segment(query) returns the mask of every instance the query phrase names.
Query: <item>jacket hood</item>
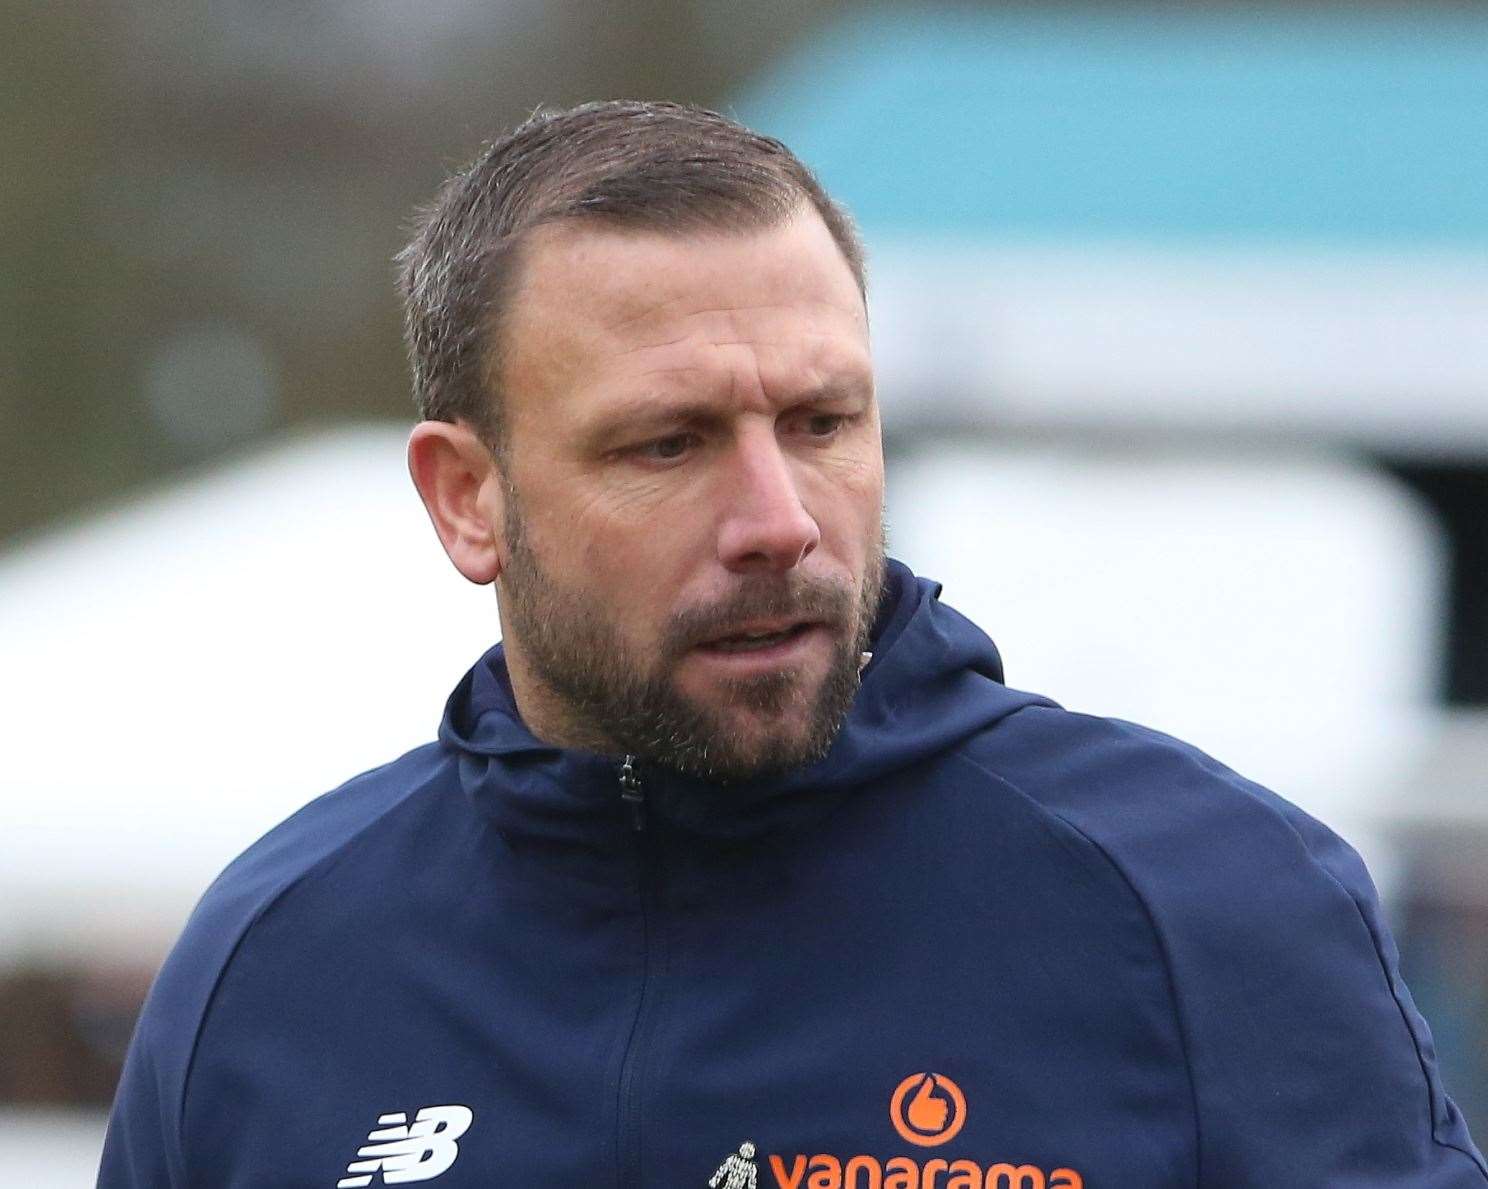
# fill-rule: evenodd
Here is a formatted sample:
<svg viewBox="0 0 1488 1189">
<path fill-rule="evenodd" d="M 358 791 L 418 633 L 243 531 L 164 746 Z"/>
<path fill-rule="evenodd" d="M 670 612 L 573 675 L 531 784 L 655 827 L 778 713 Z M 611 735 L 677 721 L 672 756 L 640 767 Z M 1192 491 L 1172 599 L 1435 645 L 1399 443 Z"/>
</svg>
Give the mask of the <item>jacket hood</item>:
<svg viewBox="0 0 1488 1189">
<path fill-rule="evenodd" d="M 744 838 L 812 819 L 856 788 L 933 757 L 1027 704 L 1052 704 L 1036 696 L 1005 688 L 999 652 L 981 629 L 939 600 L 940 584 L 914 575 L 902 563 L 890 560 L 871 645 L 873 655 L 842 730 L 824 759 L 774 778 L 721 784 L 684 776 L 638 760 L 648 815 L 682 831 L 717 837 Z M 459 683 L 448 701 L 438 737 L 459 756 L 461 784 L 474 803 L 506 833 L 541 834 L 551 841 L 589 842 L 626 820 L 619 785 L 620 758 L 561 748 L 537 740 L 520 720 L 510 685 L 501 644 L 490 649 Z"/>
</svg>

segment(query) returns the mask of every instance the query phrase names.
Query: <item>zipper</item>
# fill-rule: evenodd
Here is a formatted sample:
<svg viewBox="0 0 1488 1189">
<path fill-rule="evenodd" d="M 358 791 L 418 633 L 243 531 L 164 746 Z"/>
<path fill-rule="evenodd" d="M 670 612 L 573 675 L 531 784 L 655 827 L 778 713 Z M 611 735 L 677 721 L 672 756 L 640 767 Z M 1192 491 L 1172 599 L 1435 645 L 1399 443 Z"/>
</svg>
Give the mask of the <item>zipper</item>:
<svg viewBox="0 0 1488 1189">
<path fill-rule="evenodd" d="M 635 756 L 626 755 L 620 768 L 619 779 L 622 799 L 630 808 L 633 831 L 642 831 L 645 827 L 645 806 L 643 790 L 639 779 L 635 771 Z"/>
<path fill-rule="evenodd" d="M 644 792 L 636 767 L 636 757 L 626 755 L 619 770 L 620 796 L 630 809 L 637 864 L 637 885 L 640 905 L 642 970 L 640 993 L 620 1067 L 617 1120 L 618 1185 L 623 1189 L 642 1186 L 641 1099 L 644 1047 L 659 994 L 656 983 L 664 963 L 658 919 L 660 908 L 659 885 L 661 873 L 660 857 L 655 834 L 646 830 Z"/>
</svg>

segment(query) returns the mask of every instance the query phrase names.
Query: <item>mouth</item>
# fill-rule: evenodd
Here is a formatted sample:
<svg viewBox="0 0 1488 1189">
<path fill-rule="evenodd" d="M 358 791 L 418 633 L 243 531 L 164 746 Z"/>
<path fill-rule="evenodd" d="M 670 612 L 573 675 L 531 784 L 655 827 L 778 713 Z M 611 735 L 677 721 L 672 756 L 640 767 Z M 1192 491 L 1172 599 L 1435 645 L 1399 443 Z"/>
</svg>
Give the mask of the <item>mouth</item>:
<svg viewBox="0 0 1488 1189">
<path fill-rule="evenodd" d="M 760 623 L 741 626 L 730 632 L 706 641 L 697 646 L 700 650 L 724 654 L 757 653 L 784 648 L 801 639 L 808 633 L 825 625 L 811 621 Z"/>
</svg>

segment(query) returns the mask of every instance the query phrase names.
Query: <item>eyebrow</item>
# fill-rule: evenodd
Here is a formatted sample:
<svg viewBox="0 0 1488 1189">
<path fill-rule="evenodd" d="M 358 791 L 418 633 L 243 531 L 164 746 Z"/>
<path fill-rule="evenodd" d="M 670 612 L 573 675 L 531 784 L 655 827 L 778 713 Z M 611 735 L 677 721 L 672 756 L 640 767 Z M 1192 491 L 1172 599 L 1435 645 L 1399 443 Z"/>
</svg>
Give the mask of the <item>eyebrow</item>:
<svg viewBox="0 0 1488 1189">
<path fill-rule="evenodd" d="M 583 436 L 588 445 L 597 449 L 604 449 L 620 437 L 661 429 L 676 425 L 698 425 L 722 419 L 724 412 L 723 404 L 694 398 L 672 399 L 654 394 L 635 398 L 603 413 L 586 428 Z"/>
<path fill-rule="evenodd" d="M 726 399 L 699 398 L 695 396 L 673 397 L 655 391 L 631 397 L 601 415 L 584 431 L 583 438 L 589 448 L 602 450 L 622 435 L 639 434 L 671 427 L 708 425 L 726 419 L 730 410 Z M 859 385 L 844 379 L 803 392 L 784 406 L 790 408 L 859 397 Z"/>
</svg>

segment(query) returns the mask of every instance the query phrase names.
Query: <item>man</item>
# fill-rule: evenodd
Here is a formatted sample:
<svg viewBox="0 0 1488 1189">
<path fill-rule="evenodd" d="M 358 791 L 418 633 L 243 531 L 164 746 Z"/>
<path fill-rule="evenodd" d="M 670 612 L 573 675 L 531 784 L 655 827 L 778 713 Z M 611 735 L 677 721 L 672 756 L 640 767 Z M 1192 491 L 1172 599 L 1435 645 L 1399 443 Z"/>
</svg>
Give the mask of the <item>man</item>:
<svg viewBox="0 0 1488 1189">
<path fill-rule="evenodd" d="M 1368 877 L 1352 852 L 1318 823 L 1179 742 L 1005 688 L 992 643 L 938 599 L 938 587 L 883 559 L 882 466 L 859 247 L 848 221 L 785 148 L 710 113 L 664 104 L 606 103 L 533 118 L 446 185 L 402 259 L 420 423 L 410 439 L 410 470 L 446 551 L 463 576 L 496 587 L 504 642 L 479 661 L 449 699 L 438 742 L 348 782 L 252 846 L 207 893 L 150 996 L 122 1079 L 99 1181 L 104 1186 L 704 1186 L 720 1172 L 781 1189 L 1030 1189 L 1285 1186 L 1483 1187 L 1488 1175 L 1437 1075 L 1429 1032 L 1410 1002 Z"/>
</svg>

